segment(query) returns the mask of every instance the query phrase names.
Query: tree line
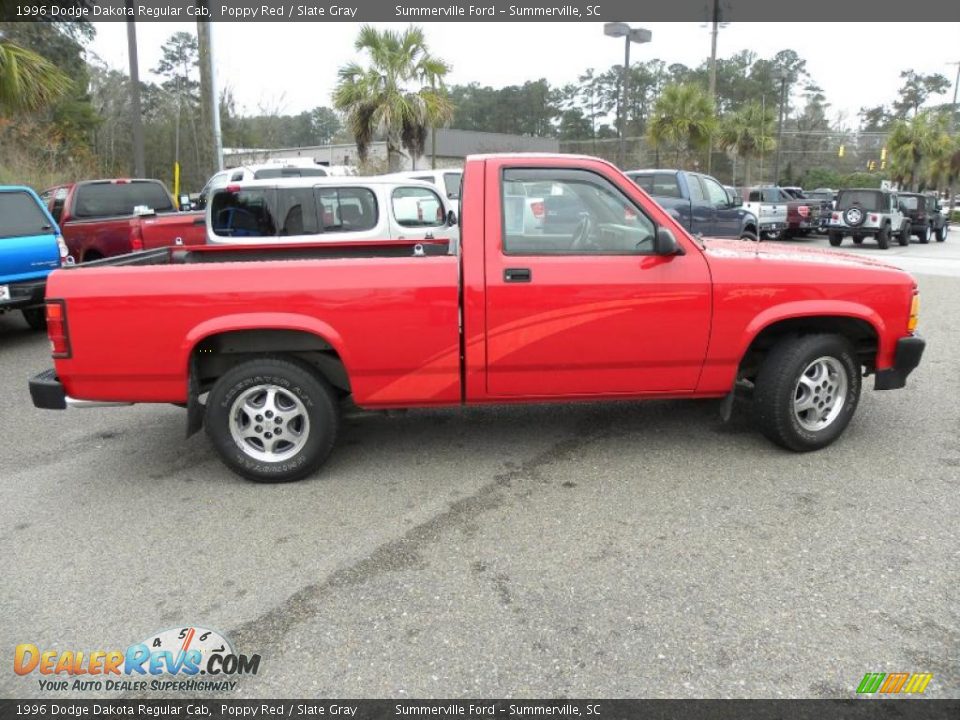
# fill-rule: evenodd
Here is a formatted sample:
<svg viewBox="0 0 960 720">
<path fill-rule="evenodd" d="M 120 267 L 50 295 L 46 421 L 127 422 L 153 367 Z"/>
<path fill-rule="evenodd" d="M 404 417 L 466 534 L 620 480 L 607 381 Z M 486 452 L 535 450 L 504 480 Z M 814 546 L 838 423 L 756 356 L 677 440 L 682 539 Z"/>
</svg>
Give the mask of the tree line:
<svg viewBox="0 0 960 720">
<path fill-rule="evenodd" d="M 628 165 L 671 165 L 711 171 L 726 182 L 772 181 L 773 153 L 781 154 L 779 183 L 808 185 L 878 184 L 883 177 L 913 188 L 942 188 L 954 183 L 960 170 L 956 107 L 946 101 L 951 82 L 944 76 L 904 70 L 896 96 L 861 110 L 856 118 L 837 117 L 800 55 L 788 48 L 766 58 L 746 50 L 716 61 L 716 96 L 708 97 L 710 61 L 694 67 L 654 59 L 631 64 L 627 105 L 621 95 L 622 66 L 585 69 L 575 82 L 557 86 L 542 78 L 504 87 L 446 83 L 452 66 L 431 53 L 422 28 L 384 32 L 365 25 L 354 43 L 359 59 L 340 67 L 333 96 L 310 110 L 293 114 L 265 105 L 248 114 L 239 112 L 231 87 L 223 90 L 219 105 L 225 147 L 262 148 L 355 143 L 363 160 L 373 140 L 386 140 L 391 168 L 399 165 L 401 155 L 428 155 L 428 129 L 442 127 L 558 138 L 562 149 L 613 157 L 619 136 L 626 138 Z M 128 173 L 132 151 L 129 77 L 84 51 L 95 32 L 89 23 L 0 23 L 0 181 L 57 179 Z M 175 158 L 180 161 L 184 186 L 196 190 L 209 176 L 210 139 L 204 118 L 197 36 L 183 31 L 169 37 L 152 72 L 157 81 L 140 82 L 147 174 L 169 180 Z M 778 148 L 780 100 L 784 119 Z"/>
</svg>

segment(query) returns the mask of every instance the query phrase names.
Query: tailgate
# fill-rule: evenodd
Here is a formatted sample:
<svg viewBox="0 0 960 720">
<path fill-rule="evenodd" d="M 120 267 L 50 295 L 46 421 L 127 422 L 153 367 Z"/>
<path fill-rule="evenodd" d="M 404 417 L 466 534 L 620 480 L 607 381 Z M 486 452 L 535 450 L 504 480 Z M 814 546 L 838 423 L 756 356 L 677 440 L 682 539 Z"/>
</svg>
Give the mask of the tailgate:
<svg viewBox="0 0 960 720">
<path fill-rule="evenodd" d="M 206 234 L 205 217 L 203 213 L 174 213 L 151 217 L 140 218 L 142 239 L 144 250 L 177 245 L 203 245 L 206 241 Z"/>
</svg>

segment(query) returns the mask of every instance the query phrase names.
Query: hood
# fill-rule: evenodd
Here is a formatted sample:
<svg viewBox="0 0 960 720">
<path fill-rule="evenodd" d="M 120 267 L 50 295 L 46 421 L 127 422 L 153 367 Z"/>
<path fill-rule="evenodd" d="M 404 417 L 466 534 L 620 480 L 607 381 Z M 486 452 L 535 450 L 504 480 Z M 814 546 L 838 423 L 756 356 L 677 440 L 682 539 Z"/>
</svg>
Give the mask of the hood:
<svg viewBox="0 0 960 720">
<path fill-rule="evenodd" d="M 905 271 L 885 262 L 862 256 L 829 249 L 774 242 L 754 242 L 717 238 L 701 238 L 707 258 L 730 259 L 752 259 L 804 266 L 813 266 L 846 267 L 863 269 L 867 268 L 906 275 Z"/>
</svg>

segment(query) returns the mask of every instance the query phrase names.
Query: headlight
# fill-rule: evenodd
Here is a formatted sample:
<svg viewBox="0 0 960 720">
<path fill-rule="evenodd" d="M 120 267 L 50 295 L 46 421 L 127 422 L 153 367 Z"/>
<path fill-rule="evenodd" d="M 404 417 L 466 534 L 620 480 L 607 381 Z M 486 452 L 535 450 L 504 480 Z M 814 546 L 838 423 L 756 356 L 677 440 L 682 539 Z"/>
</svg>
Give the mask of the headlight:
<svg viewBox="0 0 960 720">
<path fill-rule="evenodd" d="M 920 301 L 919 294 L 915 292 L 912 298 L 908 323 L 908 331 L 913 333 L 918 325 Z"/>
</svg>

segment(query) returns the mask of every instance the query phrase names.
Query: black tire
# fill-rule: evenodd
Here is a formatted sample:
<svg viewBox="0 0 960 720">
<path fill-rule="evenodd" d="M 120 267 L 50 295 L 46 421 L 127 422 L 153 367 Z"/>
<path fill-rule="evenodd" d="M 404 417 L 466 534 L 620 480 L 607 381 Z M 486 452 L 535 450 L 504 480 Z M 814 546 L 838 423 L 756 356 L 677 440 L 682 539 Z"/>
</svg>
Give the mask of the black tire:
<svg viewBox="0 0 960 720">
<path fill-rule="evenodd" d="M 217 380 L 207 399 L 205 418 L 206 431 L 223 462 L 236 473 L 254 482 L 277 483 L 299 480 L 315 472 L 325 461 L 333 448 L 339 425 L 338 407 L 335 394 L 329 383 L 308 365 L 297 360 L 266 356 L 233 367 Z M 261 386 L 278 388 L 286 399 L 302 404 L 293 406 L 293 412 L 300 411 L 296 419 L 290 421 L 293 428 L 297 422 L 305 434 L 301 440 L 292 440 L 290 451 L 296 450 L 295 454 L 276 462 L 256 457 L 258 451 L 253 445 L 235 440 L 231 428 L 231 415 L 240 411 L 234 404 L 241 401 L 243 394 L 256 393 Z M 257 426 L 269 431 L 268 422 L 277 417 L 268 416 Z M 245 416 L 250 425 L 257 421 Z M 270 438 L 271 434 L 267 431 L 265 437 Z"/>
<path fill-rule="evenodd" d="M 740 236 L 740 240 L 756 242 L 758 239 L 757 235 L 751 231 L 747 230 L 742 231 Z"/>
<path fill-rule="evenodd" d="M 774 443 L 796 452 L 804 452 L 820 449 L 832 443 L 842 434 L 856 410 L 861 390 L 861 369 L 852 345 L 847 339 L 838 335 L 818 334 L 786 338 L 774 347 L 763 362 L 756 380 L 754 395 L 754 415 L 760 431 Z M 846 392 L 835 416 L 822 429 L 812 430 L 804 426 L 795 408 L 798 393 L 801 389 L 801 376 L 814 362 L 824 358 L 832 359 L 846 374 Z"/>
<path fill-rule="evenodd" d="M 884 224 L 877 233 L 876 238 L 879 248 L 885 250 L 889 248 L 891 237 L 891 228 L 889 224 Z"/>
<path fill-rule="evenodd" d="M 41 331 L 46 329 L 47 325 L 45 314 L 45 307 L 41 306 L 40 307 L 26 308 L 22 309 L 21 311 L 25 320 L 31 329 L 37 331 Z"/>
<path fill-rule="evenodd" d="M 840 232 L 834 231 L 829 231 L 828 235 L 828 239 L 830 246 L 837 247 L 841 245 L 843 240 L 843 236 Z"/>
<path fill-rule="evenodd" d="M 854 235 L 853 238 L 853 243 L 856 245 L 862 245 L 864 239 L 863 236 Z"/>
<path fill-rule="evenodd" d="M 782 240 L 785 234 L 785 231 L 781 230 L 771 231 L 762 232 L 761 237 L 766 240 L 775 241 Z"/>
<path fill-rule="evenodd" d="M 948 231 L 948 227 L 945 223 L 942 227 L 936 230 L 936 242 L 944 242 L 947 236 Z"/>
<path fill-rule="evenodd" d="M 917 235 L 920 244 L 928 244 L 932 233 L 932 228 L 929 226 L 925 226 Z"/>
<path fill-rule="evenodd" d="M 897 237 L 898 244 L 901 246 L 907 246 L 909 243 L 911 235 L 911 224 L 908 222 L 901 226 L 901 227 Z"/>
</svg>

